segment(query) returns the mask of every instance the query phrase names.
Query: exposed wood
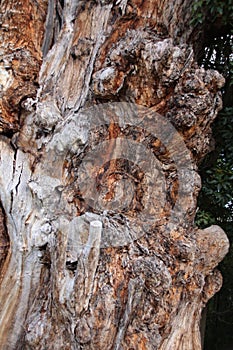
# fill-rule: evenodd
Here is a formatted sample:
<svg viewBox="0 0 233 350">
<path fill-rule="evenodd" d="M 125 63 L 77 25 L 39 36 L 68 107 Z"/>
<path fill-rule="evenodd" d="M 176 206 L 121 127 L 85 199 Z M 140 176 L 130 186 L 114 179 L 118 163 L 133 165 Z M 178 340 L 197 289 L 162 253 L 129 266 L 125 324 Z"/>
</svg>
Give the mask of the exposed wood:
<svg viewBox="0 0 233 350">
<path fill-rule="evenodd" d="M 205 70 L 196 65 L 190 39 L 194 31 L 190 25 L 190 1 L 106 1 L 29 1 L 24 3 L 14 0 L 1 2 L 5 24 L 13 28 L 10 32 L 2 31 L 3 53 L 9 60 L 1 65 L 2 99 L 0 154 L 0 197 L 3 209 L 0 213 L 0 262 L 3 266 L 0 290 L 0 346 L 4 349 L 80 349 L 196 350 L 201 349 L 199 326 L 202 308 L 221 286 L 221 275 L 216 268 L 227 252 L 229 244 L 224 232 L 216 225 L 202 231 L 195 227 L 196 198 L 201 185 L 196 165 L 210 149 L 211 125 L 221 105 L 220 89 L 225 81 L 218 72 Z M 19 14 L 11 20 L 13 12 Z"/>
</svg>

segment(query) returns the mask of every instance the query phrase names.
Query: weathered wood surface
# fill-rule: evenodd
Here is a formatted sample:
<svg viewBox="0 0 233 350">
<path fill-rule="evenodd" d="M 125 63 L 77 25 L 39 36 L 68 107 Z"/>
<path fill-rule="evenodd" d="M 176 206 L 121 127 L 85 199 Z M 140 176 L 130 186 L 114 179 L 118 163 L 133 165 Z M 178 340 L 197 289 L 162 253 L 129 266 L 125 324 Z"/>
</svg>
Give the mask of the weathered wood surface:
<svg viewBox="0 0 233 350">
<path fill-rule="evenodd" d="M 206 71 L 196 65 L 191 43 L 193 30 L 190 24 L 190 1 L 70 1 L 32 1 L 1 0 L 2 17 L 0 81 L 1 85 L 0 196 L 1 204 L 0 219 L 0 345 L 2 349 L 126 349 L 200 350 L 199 322 L 202 309 L 208 300 L 221 286 L 221 276 L 216 267 L 228 251 L 228 241 L 223 231 L 217 226 L 198 231 L 193 222 L 196 210 L 196 199 L 201 185 L 196 165 L 211 147 L 211 125 L 221 105 L 220 89 L 225 81 L 216 71 Z"/>
</svg>

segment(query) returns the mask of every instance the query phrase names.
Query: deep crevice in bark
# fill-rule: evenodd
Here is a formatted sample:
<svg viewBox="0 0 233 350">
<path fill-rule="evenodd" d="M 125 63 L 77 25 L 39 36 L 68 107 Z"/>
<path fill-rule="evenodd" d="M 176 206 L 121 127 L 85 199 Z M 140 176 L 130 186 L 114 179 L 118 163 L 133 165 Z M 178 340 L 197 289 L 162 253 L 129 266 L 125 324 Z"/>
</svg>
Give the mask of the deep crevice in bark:
<svg viewBox="0 0 233 350">
<path fill-rule="evenodd" d="M 7 229 L 6 215 L 1 201 L 0 202 L 0 281 L 2 278 L 2 269 L 8 253 L 10 248 L 10 241 Z"/>
</svg>

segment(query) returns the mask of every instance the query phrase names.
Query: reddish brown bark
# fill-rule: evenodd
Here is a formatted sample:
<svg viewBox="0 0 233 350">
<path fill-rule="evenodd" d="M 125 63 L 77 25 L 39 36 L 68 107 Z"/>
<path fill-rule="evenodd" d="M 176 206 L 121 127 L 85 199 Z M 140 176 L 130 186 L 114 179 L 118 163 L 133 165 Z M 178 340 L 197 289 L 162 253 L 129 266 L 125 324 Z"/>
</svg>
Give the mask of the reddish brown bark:
<svg viewBox="0 0 233 350">
<path fill-rule="evenodd" d="M 0 67 L 1 71 L 0 75 L 2 90 L 0 104 L 0 127 L 3 132 L 18 131 L 20 113 L 24 99 L 28 97 L 35 97 L 38 86 L 38 75 L 42 59 L 41 47 L 44 33 L 44 24 L 46 16 L 47 1 L 42 1 L 38 2 L 29 0 L 23 1 L 2 1 L 1 2 L 1 63 Z"/>
</svg>

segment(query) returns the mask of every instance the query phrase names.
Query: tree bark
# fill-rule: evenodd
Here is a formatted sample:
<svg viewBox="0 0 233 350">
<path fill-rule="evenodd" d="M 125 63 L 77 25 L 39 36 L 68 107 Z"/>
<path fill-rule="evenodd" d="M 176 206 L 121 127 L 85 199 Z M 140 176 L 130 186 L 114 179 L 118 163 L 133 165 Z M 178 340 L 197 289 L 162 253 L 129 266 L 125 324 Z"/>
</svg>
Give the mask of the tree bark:
<svg viewBox="0 0 233 350">
<path fill-rule="evenodd" d="M 123 0 L 113 1 L 29 0 L 22 3 L 15 0 L 1 0 L 2 15 L 0 80 L 1 84 L 0 119 L 1 132 L 0 141 L 0 269 L 0 341 L 1 349 L 125 349 L 196 350 L 201 349 L 199 325 L 202 310 L 206 303 L 221 287 L 222 279 L 216 267 L 228 251 L 228 239 L 218 225 L 201 230 L 194 226 L 197 194 L 200 188 L 200 180 L 197 170 L 198 163 L 211 148 L 211 124 L 221 106 L 220 89 L 225 81 L 217 71 L 206 71 L 195 62 L 192 44 L 196 32 L 191 25 L 191 1 L 164 1 Z"/>
</svg>

